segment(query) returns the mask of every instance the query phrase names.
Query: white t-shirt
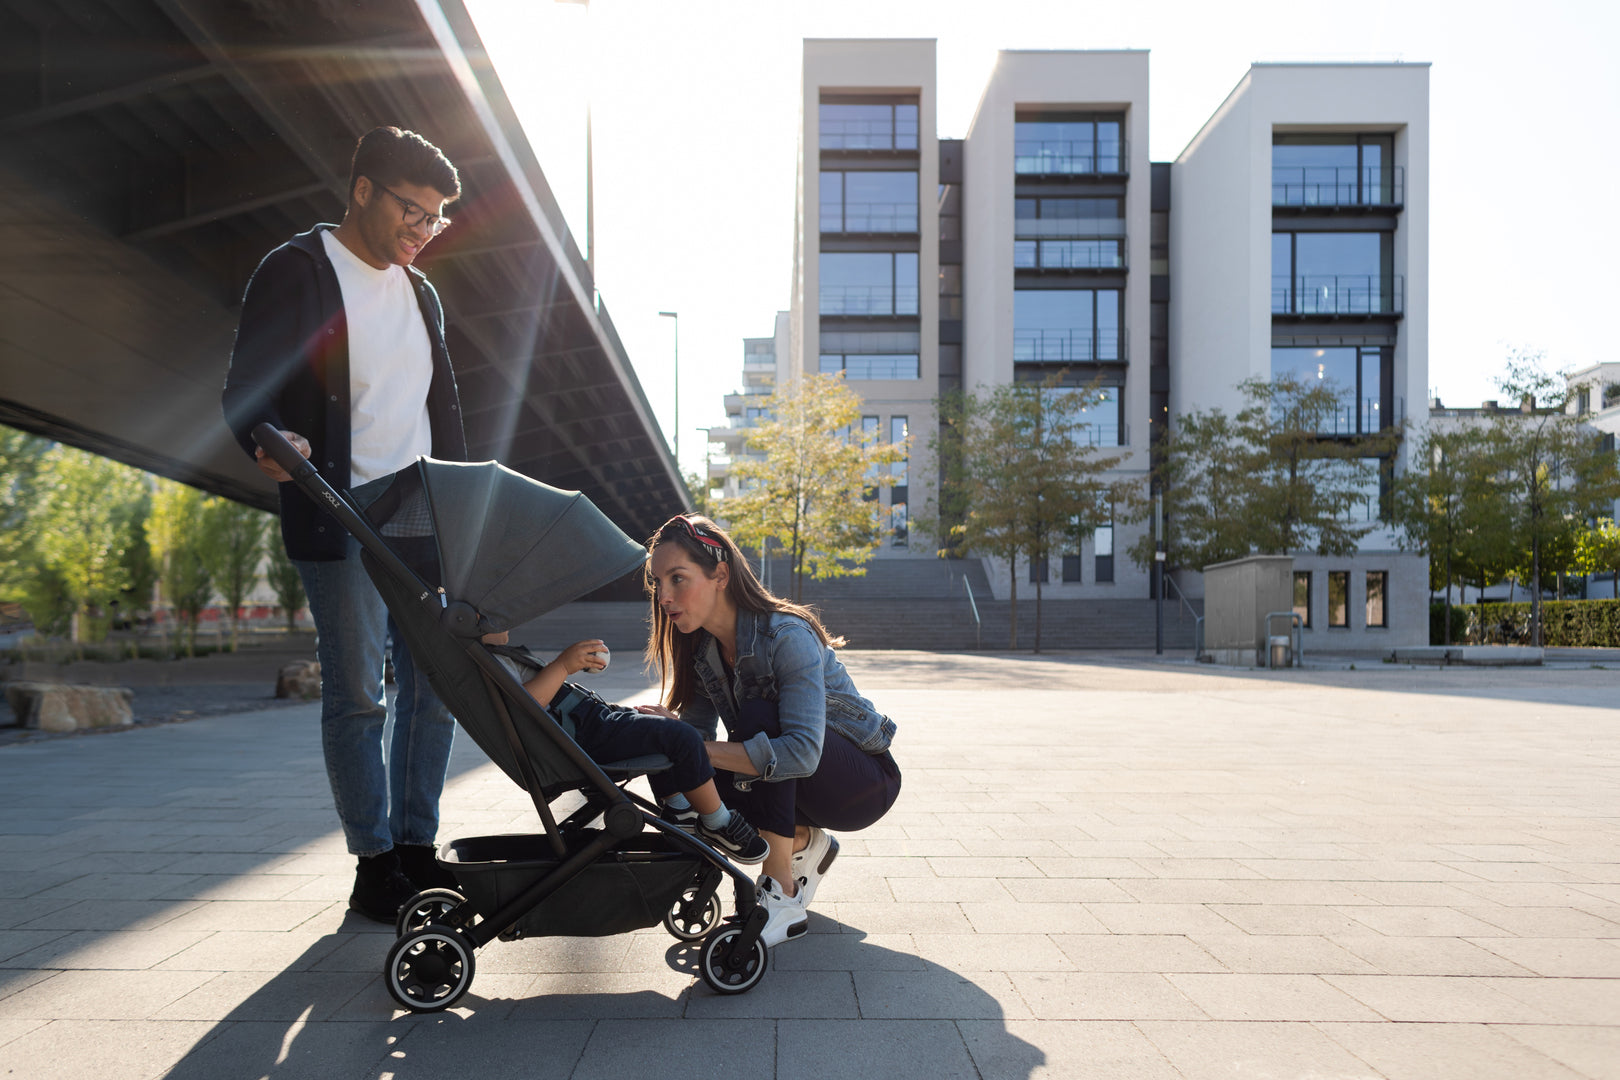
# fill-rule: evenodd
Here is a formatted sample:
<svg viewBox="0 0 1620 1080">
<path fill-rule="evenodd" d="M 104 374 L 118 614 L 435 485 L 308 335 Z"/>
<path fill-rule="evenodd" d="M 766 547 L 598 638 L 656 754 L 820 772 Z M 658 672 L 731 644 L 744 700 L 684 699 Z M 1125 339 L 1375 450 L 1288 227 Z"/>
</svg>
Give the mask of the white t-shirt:
<svg viewBox="0 0 1620 1080">
<path fill-rule="evenodd" d="M 351 443 L 351 487 L 400 470 L 432 450 L 432 437 L 427 398 L 432 378 L 431 346 L 423 314 L 405 268 L 394 264 L 380 271 L 356 256 L 328 228 L 320 236 L 339 280 L 348 330 Z"/>
</svg>

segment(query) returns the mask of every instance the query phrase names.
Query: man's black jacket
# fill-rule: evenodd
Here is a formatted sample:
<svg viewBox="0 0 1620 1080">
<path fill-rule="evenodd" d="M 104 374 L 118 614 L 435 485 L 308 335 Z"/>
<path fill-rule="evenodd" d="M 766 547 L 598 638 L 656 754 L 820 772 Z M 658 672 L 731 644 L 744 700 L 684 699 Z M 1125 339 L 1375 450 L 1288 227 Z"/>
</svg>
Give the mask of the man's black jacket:
<svg viewBox="0 0 1620 1080">
<path fill-rule="evenodd" d="M 222 397 L 225 421 L 250 456 L 256 448 L 250 433 L 260 421 L 303 435 L 311 445 L 311 460 L 327 481 L 340 490 L 349 487 L 351 443 L 348 334 L 340 286 L 319 234 L 330 225 L 319 225 L 271 251 L 255 271 L 246 289 L 236 340 Z M 427 404 L 431 424 L 432 456 L 446 460 L 466 460 L 467 454 L 455 380 L 444 339 L 443 310 L 435 290 L 418 269 L 407 267 L 429 333 L 433 370 Z M 344 528 L 290 483 L 280 484 L 282 534 L 290 558 L 317 561 L 343 559 Z"/>
</svg>

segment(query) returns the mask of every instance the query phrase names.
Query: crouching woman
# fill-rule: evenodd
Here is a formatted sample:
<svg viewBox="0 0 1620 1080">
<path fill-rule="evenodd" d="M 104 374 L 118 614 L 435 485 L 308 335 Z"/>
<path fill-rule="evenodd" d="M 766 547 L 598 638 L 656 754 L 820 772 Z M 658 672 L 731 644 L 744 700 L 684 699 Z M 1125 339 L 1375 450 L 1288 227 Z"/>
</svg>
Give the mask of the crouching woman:
<svg viewBox="0 0 1620 1080">
<path fill-rule="evenodd" d="M 759 887 L 769 916 L 763 939 L 771 947 L 808 930 L 808 904 L 839 849 L 832 832 L 860 831 L 882 818 L 898 797 L 902 778 L 889 748 L 896 726 L 860 694 L 834 650 L 843 640 L 832 638 L 811 610 L 775 596 L 763 587 L 728 534 L 708 518 L 691 513 L 673 518 L 649 541 L 648 584 L 653 606 L 647 658 L 659 671 L 665 702 L 642 711 L 687 721 L 701 730 L 725 800 L 754 824 L 770 845 Z M 666 805 L 665 816 L 679 821 L 683 807 Z M 717 741 L 717 720 L 725 723 L 727 741 Z"/>
</svg>

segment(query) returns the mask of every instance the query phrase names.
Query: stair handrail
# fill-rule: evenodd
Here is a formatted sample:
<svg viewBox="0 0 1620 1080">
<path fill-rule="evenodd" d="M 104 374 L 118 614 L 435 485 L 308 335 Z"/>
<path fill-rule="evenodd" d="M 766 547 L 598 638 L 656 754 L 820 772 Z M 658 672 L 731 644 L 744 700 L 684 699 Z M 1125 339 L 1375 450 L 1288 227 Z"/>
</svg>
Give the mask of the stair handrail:
<svg viewBox="0 0 1620 1080">
<path fill-rule="evenodd" d="M 982 650 L 982 624 L 971 585 L 966 574 L 964 574 L 963 580 L 976 626 L 976 649 Z"/>
<path fill-rule="evenodd" d="M 1204 616 L 1196 612 L 1183 592 L 1168 573 L 1160 574 L 1160 580 L 1173 589 L 1181 605 L 1194 620 L 1195 652 L 1195 659 L 1201 658 L 1204 650 Z"/>
</svg>

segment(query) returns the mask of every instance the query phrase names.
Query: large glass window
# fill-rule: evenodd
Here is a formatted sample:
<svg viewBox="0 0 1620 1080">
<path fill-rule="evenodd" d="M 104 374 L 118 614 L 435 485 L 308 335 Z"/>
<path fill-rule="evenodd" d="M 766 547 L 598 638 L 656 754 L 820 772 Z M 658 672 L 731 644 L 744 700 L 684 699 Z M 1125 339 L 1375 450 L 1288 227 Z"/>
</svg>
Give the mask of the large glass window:
<svg viewBox="0 0 1620 1080">
<path fill-rule="evenodd" d="M 918 232 L 918 174 L 914 171 L 889 172 L 857 171 L 823 171 L 820 176 L 820 232 L 827 233 L 913 233 Z"/>
<path fill-rule="evenodd" d="M 1293 598 L 1292 611 L 1300 617 L 1302 626 L 1308 629 L 1311 625 L 1311 584 L 1312 574 L 1308 571 L 1295 571 L 1293 575 Z"/>
<path fill-rule="evenodd" d="M 825 101 L 820 104 L 819 125 L 819 146 L 823 150 L 918 150 L 918 106 L 913 104 L 832 102 Z"/>
<path fill-rule="evenodd" d="M 894 485 L 898 488 L 905 488 L 908 483 L 908 472 L 909 452 L 907 448 L 908 438 L 908 416 L 891 416 L 890 421 L 890 443 L 903 449 L 902 457 L 890 467 Z"/>
<path fill-rule="evenodd" d="M 918 255 L 913 252 L 822 252 L 820 256 L 820 315 L 885 316 L 918 315 Z"/>
<path fill-rule="evenodd" d="M 1124 226 L 1122 200 L 1115 198 L 1020 198 L 1015 200 L 1014 267 L 1022 269 L 1101 269 L 1122 267 Z"/>
<path fill-rule="evenodd" d="M 1274 232 L 1272 244 L 1272 313 L 1293 314 L 1359 314 L 1390 313 L 1397 310 L 1391 270 L 1392 258 L 1392 234 L 1387 232 Z"/>
<path fill-rule="evenodd" d="M 1322 427 L 1322 433 L 1341 435 L 1368 434 L 1393 425 L 1393 406 L 1385 406 L 1386 385 L 1383 347 L 1324 346 L 1320 347 L 1274 347 L 1271 352 L 1271 370 L 1273 379 L 1289 374 L 1308 387 L 1320 385 L 1333 389 L 1340 395 L 1340 408 Z"/>
<path fill-rule="evenodd" d="M 1327 602 L 1329 627 L 1344 628 L 1349 627 L 1349 581 L 1350 575 L 1348 571 L 1329 571 L 1327 575 L 1328 579 L 1328 589 Z"/>
<path fill-rule="evenodd" d="M 1112 583 L 1114 579 L 1114 527 L 1111 508 L 1109 524 L 1096 527 L 1093 536 L 1095 571 L 1095 582 L 1100 583 Z"/>
<path fill-rule="evenodd" d="M 1365 625 L 1369 627 L 1388 627 L 1386 602 L 1388 585 L 1388 571 L 1369 571 L 1366 576 Z"/>
<path fill-rule="evenodd" d="M 919 351 L 919 334 L 915 332 L 898 332 L 824 331 L 821 335 L 820 370 L 823 374 L 843 371 L 847 380 L 917 380 L 920 376 Z"/>
<path fill-rule="evenodd" d="M 1279 206 L 1389 205 L 1402 201 L 1397 169 L 1393 165 L 1393 135 L 1279 135 L 1274 138 L 1272 170 L 1273 204 Z"/>
<path fill-rule="evenodd" d="M 1120 325 L 1121 291 L 1114 289 L 1088 290 L 1052 290 L 1020 289 L 1014 291 L 1014 361 L 1026 363 L 1081 363 L 1121 360 L 1124 356 Z"/>
<path fill-rule="evenodd" d="M 1015 121 L 1014 170 L 1017 174 L 1044 175 L 1120 174 L 1126 172 L 1122 134 L 1124 118 L 1120 115 L 1072 114 L 1020 117 Z"/>
</svg>

